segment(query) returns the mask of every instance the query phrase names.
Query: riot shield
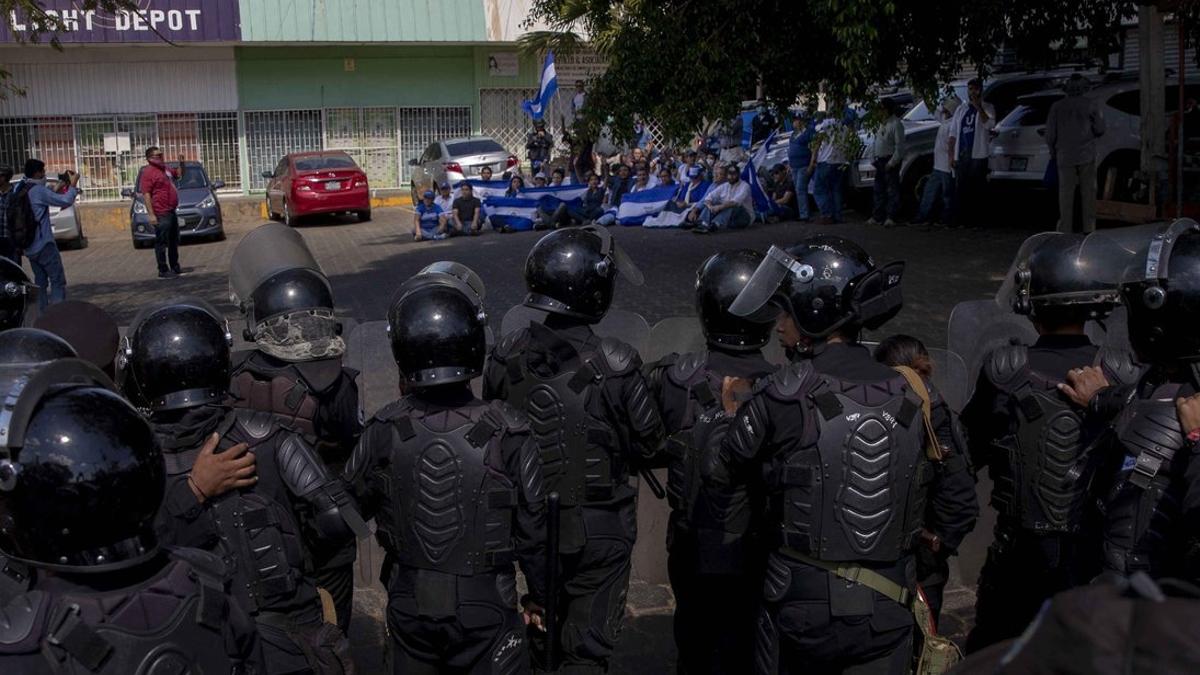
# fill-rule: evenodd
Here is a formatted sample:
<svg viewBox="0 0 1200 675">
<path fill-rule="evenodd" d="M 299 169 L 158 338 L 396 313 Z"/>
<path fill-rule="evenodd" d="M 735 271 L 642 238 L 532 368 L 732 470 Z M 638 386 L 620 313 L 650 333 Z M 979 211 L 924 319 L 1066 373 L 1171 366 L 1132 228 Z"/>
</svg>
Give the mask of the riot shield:
<svg viewBox="0 0 1200 675">
<path fill-rule="evenodd" d="M 973 392 L 974 380 L 969 377 L 967 366 L 962 357 L 953 351 L 934 348 L 927 348 L 934 363 L 934 371 L 931 379 L 934 385 L 946 401 L 950 408 L 956 412 L 961 412 Z"/>
<path fill-rule="evenodd" d="M 293 269 L 309 269 L 324 273 L 299 232 L 280 223 L 267 223 L 256 228 L 243 237 L 233 252 L 230 263 L 230 282 L 231 299 L 239 307 L 263 281 L 278 273 Z"/>
<path fill-rule="evenodd" d="M 373 321 L 360 324 L 350 333 L 343 361 L 346 366 L 359 371 L 359 396 L 362 409 L 368 419 L 384 406 L 399 397 L 399 372 L 393 357 L 389 340 L 386 321 Z"/>
<path fill-rule="evenodd" d="M 1027 238 L 1019 248 L 1010 265 L 995 296 L 995 303 L 1005 312 L 1013 311 L 1014 303 L 1022 291 L 1021 272 L 1027 268 L 1029 258 L 1036 249 L 1050 239 L 1063 235 L 1058 232 L 1041 232 Z"/>
<path fill-rule="evenodd" d="M 651 329 L 645 319 L 636 313 L 625 310 L 615 309 L 609 311 L 603 319 L 592 327 L 596 335 L 619 339 L 631 345 L 641 354 L 647 347 Z M 504 336 L 531 323 L 543 323 L 547 315 L 546 312 L 521 305 L 511 307 L 502 319 L 500 335 Z"/>
<path fill-rule="evenodd" d="M 973 386 L 985 357 L 997 348 L 1012 344 L 1033 344 L 1038 336 L 1033 324 L 1025 317 L 1004 309 L 992 299 L 961 302 L 952 309 L 947 329 L 947 348 L 961 357 L 964 363 L 968 380 Z"/>
</svg>

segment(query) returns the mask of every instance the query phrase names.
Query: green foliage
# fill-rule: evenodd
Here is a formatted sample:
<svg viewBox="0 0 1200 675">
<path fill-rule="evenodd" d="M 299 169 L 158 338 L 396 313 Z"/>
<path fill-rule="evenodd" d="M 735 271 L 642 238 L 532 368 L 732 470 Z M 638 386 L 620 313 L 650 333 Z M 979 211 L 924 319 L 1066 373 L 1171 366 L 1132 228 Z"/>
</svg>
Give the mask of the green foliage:
<svg viewBox="0 0 1200 675">
<path fill-rule="evenodd" d="M 1015 50 L 1018 57 L 1033 68 L 1058 62 L 1063 49 L 1086 43 L 1089 56 L 1101 58 L 1116 49 L 1121 19 L 1137 15 L 1133 1 L 1101 0 L 803 0 L 534 0 L 530 20 L 546 23 L 569 51 L 586 40 L 610 62 L 608 72 L 591 82 L 583 132 L 593 136 L 610 114 L 614 119 L 655 118 L 669 138 L 686 138 L 706 120 L 727 119 L 737 114 L 742 100 L 754 98 L 757 85 L 762 85 L 767 101 L 781 107 L 792 106 L 798 98 L 822 93 L 844 100 L 866 100 L 874 87 L 903 79 L 921 95 L 929 97 L 965 63 L 985 71 L 1002 45 Z M 556 38 L 543 33 L 522 45 L 533 51 L 553 45 Z"/>
</svg>

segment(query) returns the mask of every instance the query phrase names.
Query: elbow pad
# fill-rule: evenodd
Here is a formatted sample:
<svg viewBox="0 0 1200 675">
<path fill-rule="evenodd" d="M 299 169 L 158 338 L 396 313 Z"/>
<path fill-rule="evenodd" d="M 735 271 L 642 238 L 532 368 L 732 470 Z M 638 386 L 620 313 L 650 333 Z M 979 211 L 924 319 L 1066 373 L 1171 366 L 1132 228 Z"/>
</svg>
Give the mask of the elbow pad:
<svg viewBox="0 0 1200 675">
<path fill-rule="evenodd" d="M 310 447 L 297 436 L 291 434 L 282 442 L 277 455 L 282 477 L 289 490 L 295 495 L 310 504 L 315 513 L 313 524 L 322 539 L 364 538 L 369 536 L 369 529 L 350 496 L 339 482 L 329 476 L 324 464 L 320 461 Z"/>
</svg>

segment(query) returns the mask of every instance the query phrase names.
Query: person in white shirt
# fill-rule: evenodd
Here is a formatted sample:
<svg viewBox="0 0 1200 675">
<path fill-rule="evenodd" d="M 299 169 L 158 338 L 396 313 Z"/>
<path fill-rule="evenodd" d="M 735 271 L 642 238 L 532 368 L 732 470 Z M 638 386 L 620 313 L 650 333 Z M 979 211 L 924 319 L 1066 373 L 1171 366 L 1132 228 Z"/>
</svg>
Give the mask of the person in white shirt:
<svg viewBox="0 0 1200 675">
<path fill-rule="evenodd" d="M 956 96 L 952 95 L 944 99 L 937 109 L 936 116 L 939 123 L 939 128 L 935 139 L 933 172 L 926 181 L 918 213 L 913 225 L 932 224 L 935 208 L 940 197 L 942 205 L 941 210 L 941 223 L 951 225 L 953 213 L 954 181 L 949 146 L 950 134 L 953 116 L 961 102 Z"/>
<path fill-rule="evenodd" d="M 452 222 L 452 205 L 454 201 L 450 184 L 447 182 L 438 186 L 439 192 L 434 202 L 441 210 L 441 226 L 445 232 L 447 222 Z"/>
<path fill-rule="evenodd" d="M 968 83 L 968 102 L 958 107 L 951 124 L 948 146 L 952 167 L 956 175 L 956 215 L 960 224 L 972 224 L 978 222 L 984 201 L 989 158 L 990 132 L 996 125 L 994 106 L 982 101 L 983 81 L 976 77 Z"/>
<path fill-rule="evenodd" d="M 749 184 L 740 179 L 740 172 L 736 164 L 731 164 L 726 167 L 726 182 L 713 187 L 705 196 L 699 218 L 700 223 L 693 231 L 703 235 L 722 228 L 735 229 L 746 228 L 753 220 L 753 204 Z"/>
<path fill-rule="evenodd" d="M 848 163 L 845 149 L 848 134 L 854 133 L 853 129 L 846 127 L 841 120 L 839 111 L 834 110 L 830 117 L 820 123 L 816 128 L 816 139 L 817 147 L 812 157 L 813 179 L 816 184 L 814 188 L 814 197 L 821 215 L 821 224 L 841 223 L 844 184 Z"/>
<path fill-rule="evenodd" d="M 576 80 L 575 85 L 575 92 L 571 100 L 570 106 L 572 119 L 576 121 L 580 120 L 583 115 L 583 110 L 586 98 L 585 88 L 585 84 L 583 80 Z"/>
<path fill-rule="evenodd" d="M 875 171 L 873 190 L 873 214 L 866 224 L 871 225 L 895 226 L 900 207 L 900 171 L 904 153 L 905 131 L 900 115 L 900 110 L 894 99 L 884 97 L 880 102 L 880 106 L 885 116 L 885 121 L 875 133 L 872 154 Z"/>
</svg>

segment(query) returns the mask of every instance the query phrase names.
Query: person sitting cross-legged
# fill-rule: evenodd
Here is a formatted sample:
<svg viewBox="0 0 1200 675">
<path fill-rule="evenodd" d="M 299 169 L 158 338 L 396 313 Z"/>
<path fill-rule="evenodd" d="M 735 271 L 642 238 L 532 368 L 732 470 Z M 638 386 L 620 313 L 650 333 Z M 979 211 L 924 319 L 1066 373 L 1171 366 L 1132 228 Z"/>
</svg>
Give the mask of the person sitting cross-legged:
<svg viewBox="0 0 1200 675">
<path fill-rule="evenodd" d="M 721 229 L 742 229 L 747 227 L 753 219 L 753 207 L 749 184 L 740 179 L 740 173 L 736 164 L 729 164 L 725 171 L 726 182 L 710 189 L 703 201 L 703 208 L 699 216 L 699 224 L 693 231 L 699 234 L 705 234 Z"/>
</svg>

